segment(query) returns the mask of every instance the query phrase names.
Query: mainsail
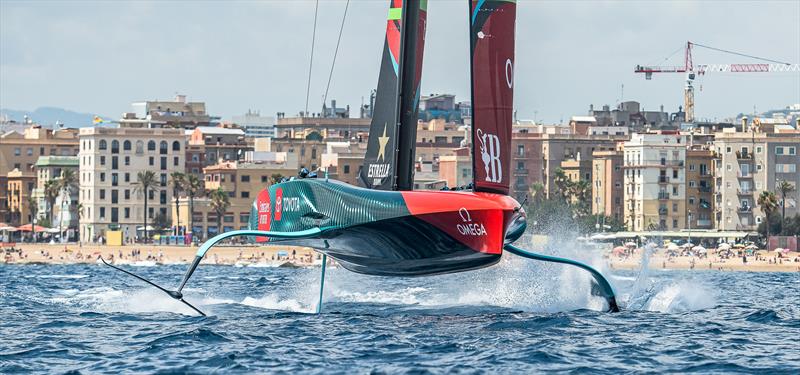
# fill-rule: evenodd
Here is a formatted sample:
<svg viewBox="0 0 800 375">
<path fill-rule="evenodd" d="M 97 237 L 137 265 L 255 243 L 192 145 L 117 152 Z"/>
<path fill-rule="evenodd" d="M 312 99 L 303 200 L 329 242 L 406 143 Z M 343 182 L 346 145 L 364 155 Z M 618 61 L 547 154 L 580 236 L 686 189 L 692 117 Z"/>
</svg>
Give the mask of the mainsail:
<svg viewBox="0 0 800 375">
<path fill-rule="evenodd" d="M 360 182 L 368 188 L 385 190 L 410 189 L 413 184 L 413 169 L 414 147 L 416 135 L 417 102 L 421 72 L 423 43 L 425 31 L 425 13 L 426 1 L 412 0 L 390 0 L 390 7 L 387 20 L 386 34 L 375 105 L 373 112 L 365 161 L 359 175 Z M 417 27 L 405 27 L 416 23 Z"/>
<path fill-rule="evenodd" d="M 474 190 L 478 191 L 508 194 L 510 181 L 509 168 L 513 112 L 514 39 L 516 4 L 515 0 L 470 0 L 470 25 L 472 96 L 472 142 Z"/>
</svg>

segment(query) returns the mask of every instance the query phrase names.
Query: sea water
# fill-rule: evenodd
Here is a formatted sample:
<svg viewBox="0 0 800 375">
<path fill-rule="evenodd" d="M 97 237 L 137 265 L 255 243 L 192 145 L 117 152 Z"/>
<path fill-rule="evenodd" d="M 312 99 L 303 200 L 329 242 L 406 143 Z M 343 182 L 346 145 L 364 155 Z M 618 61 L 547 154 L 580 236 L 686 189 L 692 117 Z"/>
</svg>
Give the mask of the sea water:
<svg viewBox="0 0 800 375">
<path fill-rule="evenodd" d="M 718 373 L 739 372 L 800 373 L 800 273 L 728 273 L 713 271 L 623 271 L 603 270 L 620 296 L 621 313 L 604 313 L 604 301 L 591 295 L 588 274 L 573 267 L 529 261 L 506 254 L 498 265 L 472 272 L 420 278 L 390 278 L 358 275 L 339 268 L 328 268 L 322 315 L 314 314 L 318 298 L 319 268 L 289 269 L 201 265 L 185 290 L 187 299 L 209 315 L 201 318 L 182 304 L 128 276 L 102 265 L 0 265 L 0 373 L 21 372 L 61 373 L 130 372 L 239 372 L 336 373 L 369 372 L 495 373 L 553 371 L 590 371 L 610 373 L 654 371 Z M 187 265 L 127 268 L 171 288 L 177 284 Z"/>
</svg>

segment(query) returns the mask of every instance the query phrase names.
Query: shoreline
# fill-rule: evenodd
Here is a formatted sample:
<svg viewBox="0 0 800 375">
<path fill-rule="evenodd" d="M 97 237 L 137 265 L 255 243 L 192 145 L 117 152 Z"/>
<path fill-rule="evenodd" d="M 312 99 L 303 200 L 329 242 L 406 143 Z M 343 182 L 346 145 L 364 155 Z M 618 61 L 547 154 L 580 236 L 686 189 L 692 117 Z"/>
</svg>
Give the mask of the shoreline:
<svg viewBox="0 0 800 375">
<path fill-rule="evenodd" d="M 188 264 L 194 259 L 198 246 L 129 245 L 121 246 L 65 244 L 27 243 L 14 246 L 22 253 L 3 254 L 0 264 L 35 264 L 39 265 L 56 264 L 64 265 L 73 264 L 96 264 L 100 255 L 110 263 L 117 265 L 147 266 L 181 264 Z M 729 272 L 800 272 L 800 253 L 791 253 L 781 258 L 765 251 L 758 252 L 757 256 L 750 256 L 745 264 L 740 256 L 722 259 L 712 252 L 708 257 L 678 256 L 669 257 L 660 250 L 650 256 L 648 267 L 653 270 L 661 269 L 670 270 L 699 270 Z M 317 266 L 321 264 L 320 254 L 307 247 L 278 245 L 249 245 L 225 245 L 214 248 L 203 260 L 201 264 L 266 267 L 294 267 Z M 637 252 L 630 256 L 620 257 L 606 253 L 605 259 L 609 268 L 613 270 L 638 270 L 641 266 L 641 253 Z"/>
</svg>

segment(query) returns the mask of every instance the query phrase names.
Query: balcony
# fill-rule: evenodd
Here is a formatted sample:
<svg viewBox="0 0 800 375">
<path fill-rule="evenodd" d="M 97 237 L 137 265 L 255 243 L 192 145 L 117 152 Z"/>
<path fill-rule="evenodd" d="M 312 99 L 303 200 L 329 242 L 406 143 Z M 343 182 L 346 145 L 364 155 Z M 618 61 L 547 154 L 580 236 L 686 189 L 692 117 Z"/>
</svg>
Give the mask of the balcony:
<svg viewBox="0 0 800 375">
<path fill-rule="evenodd" d="M 659 200 L 669 200 L 670 198 L 669 193 L 667 192 L 659 192 L 658 197 Z"/>
<path fill-rule="evenodd" d="M 669 177 L 665 176 L 659 176 L 659 181 L 658 179 L 659 184 L 666 184 L 670 182 Z"/>
<path fill-rule="evenodd" d="M 703 199 L 700 199 L 699 202 L 699 207 L 702 209 L 710 209 L 711 207 L 711 203 Z"/>
<path fill-rule="evenodd" d="M 737 173 L 737 177 L 743 179 L 751 179 L 753 178 L 753 174 L 749 172 L 744 172 L 744 173 L 740 171 L 738 172 Z"/>
<path fill-rule="evenodd" d="M 744 189 L 737 189 L 737 195 L 744 196 L 749 196 L 753 194 L 753 190 L 748 189 L 742 190 Z"/>
<path fill-rule="evenodd" d="M 705 193 L 709 193 L 713 190 L 712 189 L 710 186 L 698 186 L 698 190 L 701 192 Z"/>
<path fill-rule="evenodd" d="M 528 169 L 514 169 L 513 174 L 515 176 L 527 176 L 529 173 Z"/>
<path fill-rule="evenodd" d="M 666 208 L 659 208 L 658 212 L 660 216 L 661 215 L 667 215 L 668 213 L 668 209 Z"/>
<path fill-rule="evenodd" d="M 748 206 L 740 206 L 737 208 L 737 212 L 743 214 L 747 214 L 752 213 L 752 207 Z"/>
<path fill-rule="evenodd" d="M 737 152 L 735 152 L 737 160 L 753 160 L 754 157 L 752 153 L 748 152 L 735 151 Z"/>
</svg>

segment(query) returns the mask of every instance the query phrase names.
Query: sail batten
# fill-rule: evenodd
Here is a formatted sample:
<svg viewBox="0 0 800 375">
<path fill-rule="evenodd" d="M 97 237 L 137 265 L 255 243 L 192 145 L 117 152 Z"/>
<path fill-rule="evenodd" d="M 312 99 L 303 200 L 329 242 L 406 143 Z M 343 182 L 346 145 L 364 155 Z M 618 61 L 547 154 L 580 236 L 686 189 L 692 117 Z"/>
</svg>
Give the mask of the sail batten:
<svg viewBox="0 0 800 375">
<path fill-rule="evenodd" d="M 472 145 L 474 190 L 478 191 L 508 194 L 510 182 L 509 170 L 513 109 L 514 38 L 516 11 L 516 2 L 512 0 L 470 0 L 470 31 L 472 115 Z"/>
</svg>

